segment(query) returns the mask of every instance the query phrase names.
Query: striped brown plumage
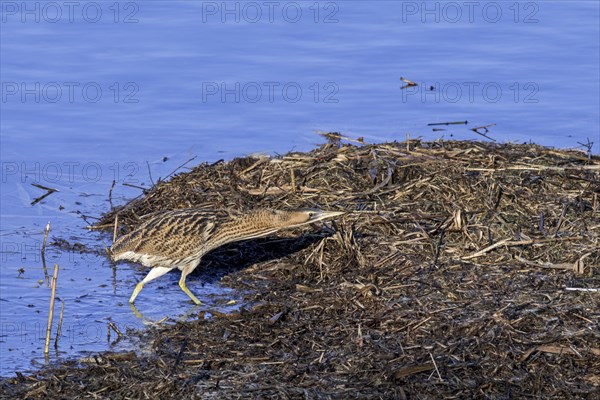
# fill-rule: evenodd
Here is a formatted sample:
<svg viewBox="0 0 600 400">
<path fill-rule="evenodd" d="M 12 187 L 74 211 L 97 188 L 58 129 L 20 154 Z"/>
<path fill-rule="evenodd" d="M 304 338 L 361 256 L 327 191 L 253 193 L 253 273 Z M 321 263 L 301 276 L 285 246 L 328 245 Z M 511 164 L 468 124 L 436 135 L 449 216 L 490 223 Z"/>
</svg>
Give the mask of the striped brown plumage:
<svg viewBox="0 0 600 400">
<path fill-rule="evenodd" d="M 259 209 L 244 213 L 232 211 L 211 211 L 194 208 L 155 213 L 145 218 L 141 225 L 131 232 L 117 239 L 111 248 L 112 257 L 115 261 L 126 260 L 138 262 L 153 269 L 136 287 L 129 301 L 133 302 L 146 283 L 176 268 L 181 269 L 180 287 L 197 305 L 201 302 L 186 288 L 185 277 L 196 268 L 202 256 L 210 251 L 227 243 L 261 237 L 274 233 L 281 229 L 295 227 L 344 214 L 340 212 L 330 212 L 309 210 L 303 211 L 284 211 L 268 209 Z"/>
</svg>

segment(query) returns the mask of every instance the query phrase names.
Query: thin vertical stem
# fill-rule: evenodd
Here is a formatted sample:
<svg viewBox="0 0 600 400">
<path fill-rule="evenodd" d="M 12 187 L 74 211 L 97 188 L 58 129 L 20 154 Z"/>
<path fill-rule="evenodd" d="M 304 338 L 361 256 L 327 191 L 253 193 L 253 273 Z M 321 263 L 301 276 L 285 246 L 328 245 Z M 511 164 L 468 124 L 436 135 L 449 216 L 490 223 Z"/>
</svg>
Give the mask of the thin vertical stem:
<svg viewBox="0 0 600 400">
<path fill-rule="evenodd" d="M 44 353 L 47 355 L 49 351 L 50 338 L 53 319 L 54 307 L 56 292 L 56 284 L 58 273 L 59 266 L 56 263 L 54 266 L 54 271 L 52 279 L 50 305 L 47 326 Z"/>
<path fill-rule="evenodd" d="M 57 348 L 58 350 L 58 345 L 59 339 L 61 335 L 63 319 L 64 311 L 65 301 L 66 300 L 62 299 L 61 307 L 59 316 L 59 320 L 54 345 L 56 350 Z"/>
</svg>

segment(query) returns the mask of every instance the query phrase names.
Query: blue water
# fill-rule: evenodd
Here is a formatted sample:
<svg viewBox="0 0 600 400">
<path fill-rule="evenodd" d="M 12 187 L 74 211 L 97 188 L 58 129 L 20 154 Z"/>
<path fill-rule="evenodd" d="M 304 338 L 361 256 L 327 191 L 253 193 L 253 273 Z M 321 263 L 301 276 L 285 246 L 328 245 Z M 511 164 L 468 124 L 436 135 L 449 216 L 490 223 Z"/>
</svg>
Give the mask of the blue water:
<svg viewBox="0 0 600 400">
<path fill-rule="evenodd" d="M 87 231 L 81 215 L 97 216 L 109 209 L 108 192 L 114 179 L 113 202 L 120 205 L 141 192 L 122 183 L 150 186 L 152 180 L 165 176 L 194 155 L 198 161 L 213 161 L 255 152 L 280 153 L 294 149 L 306 150 L 322 140 L 314 132 L 335 130 L 370 142 L 405 139 L 407 132 L 411 137 L 486 140 L 469 129 L 492 124 L 488 135 L 499 142 L 534 142 L 557 147 L 582 147 L 580 143 L 594 142 L 592 152 L 600 152 L 599 1 L 494 2 L 308 1 L 276 2 L 164 2 L 1 2 L 0 39 L 1 222 L 0 319 L 0 375 L 30 369 L 44 362 L 42 351 L 49 295 L 38 253 L 46 222 L 52 221 L 52 235 L 101 250 L 112 238 Z M 50 249 L 49 268 L 56 262 L 61 266 L 56 295 L 65 299 L 65 320 L 58 354 L 52 353 L 52 360 L 110 348 L 105 328 L 110 320 L 121 328 L 144 326 L 127 305 L 128 295 L 144 273 L 125 263 L 112 268 L 105 257 Z M 174 274 L 147 286 L 140 296 L 139 310 L 150 319 L 177 318 L 191 310 Z M 215 283 L 202 286 L 202 276 L 194 276 L 189 286 L 210 307 L 222 306 L 237 295 Z M 30 185 L 34 182 L 61 190 L 32 207 L 29 202 L 45 192 Z M 437 126 L 446 130 L 433 131 L 429 123 L 467 120 L 469 125 Z M 420 85 L 402 90 L 401 76 Z"/>
</svg>

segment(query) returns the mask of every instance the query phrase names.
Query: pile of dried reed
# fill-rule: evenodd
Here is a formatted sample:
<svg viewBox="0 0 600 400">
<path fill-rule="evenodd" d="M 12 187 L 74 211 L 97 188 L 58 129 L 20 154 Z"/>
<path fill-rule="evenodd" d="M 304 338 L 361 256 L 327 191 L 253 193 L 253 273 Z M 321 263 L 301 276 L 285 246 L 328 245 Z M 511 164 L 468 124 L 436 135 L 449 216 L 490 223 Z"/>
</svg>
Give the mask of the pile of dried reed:
<svg viewBox="0 0 600 400">
<path fill-rule="evenodd" d="M 154 353 L 145 356 L 104 354 L 93 365 L 66 365 L 2 382 L 2 393 L 29 398 L 58 397 L 249 398 L 585 398 L 600 393 L 600 160 L 577 151 L 555 150 L 533 145 L 501 145 L 470 142 L 424 142 L 342 145 L 339 135 L 330 134 L 328 143 L 308 153 L 290 153 L 278 158 L 250 157 L 210 165 L 204 164 L 154 186 L 145 195 L 105 215 L 99 226 L 111 231 L 117 213 L 122 233 L 138 224 L 140 216 L 160 210 L 199 206 L 242 209 L 268 207 L 287 209 L 304 207 L 348 211 L 344 217 L 318 230 L 307 228 L 256 241 L 231 245 L 206 257 L 198 271 L 235 264 L 249 267 L 223 277 L 224 282 L 247 293 L 242 310 L 147 331 Z"/>
</svg>

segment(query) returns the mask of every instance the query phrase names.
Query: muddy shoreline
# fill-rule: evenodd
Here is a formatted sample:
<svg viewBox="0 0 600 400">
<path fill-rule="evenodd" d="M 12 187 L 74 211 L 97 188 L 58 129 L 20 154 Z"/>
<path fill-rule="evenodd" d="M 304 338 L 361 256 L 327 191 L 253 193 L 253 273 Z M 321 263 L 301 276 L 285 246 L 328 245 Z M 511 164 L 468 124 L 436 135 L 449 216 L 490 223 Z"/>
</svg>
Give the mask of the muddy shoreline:
<svg viewBox="0 0 600 400">
<path fill-rule="evenodd" d="M 289 209 L 310 207 L 349 212 L 335 221 L 282 233 L 274 237 L 226 246 L 205 257 L 198 273 L 215 269 L 228 272 L 221 281 L 246 293 L 240 312 L 203 318 L 208 309 L 198 308 L 197 319 L 168 326 L 150 328 L 143 333 L 150 353 L 104 353 L 85 363 L 74 361 L 1 381 L 0 394 L 3 398 L 312 398 L 594 398 L 600 391 L 600 293 L 592 290 L 600 288 L 600 157 L 573 150 L 556 150 L 535 145 L 495 144 L 473 142 L 347 143 L 330 133 L 328 143 L 308 153 L 290 153 L 280 157 L 247 157 L 214 164 L 201 164 L 151 188 L 144 195 L 104 215 L 97 228 L 111 233 L 118 213 L 120 235 L 137 225 L 143 215 L 156 211 L 197 206 L 242 210 L 260 207 Z M 140 310 L 144 301 L 163 301 L 169 308 L 169 300 L 139 297 Z"/>
</svg>

